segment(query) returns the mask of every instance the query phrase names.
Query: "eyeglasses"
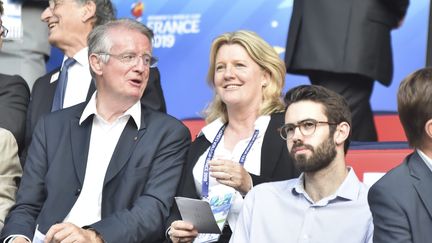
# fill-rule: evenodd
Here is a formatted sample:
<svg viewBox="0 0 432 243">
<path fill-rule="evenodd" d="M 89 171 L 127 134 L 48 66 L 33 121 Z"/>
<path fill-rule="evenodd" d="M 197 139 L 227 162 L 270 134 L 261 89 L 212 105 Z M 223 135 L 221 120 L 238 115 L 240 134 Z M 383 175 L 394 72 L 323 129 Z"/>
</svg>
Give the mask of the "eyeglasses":
<svg viewBox="0 0 432 243">
<path fill-rule="evenodd" d="M 298 122 L 297 125 L 289 123 L 284 125 L 278 129 L 280 134 L 281 138 L 285 140 L 291 139 L 294 135 L 295 134 L 295 130 L 298 126 L 300 131 L 303 136 L 308 136 L 313 135 L 315 131 L 318 124 L 338 125 L 337 124 L 337 123 L 328 122 L 324 121 L 319 121 L 313 119 L 309 119 Z"/>
<path fill-rule="evenodd" d="M 6 38 L 8 33 L 9 33 L 9 31 L 5 26 L 1 25 L 0 28 L 0 35 L 2 38 Z"/>
<path fill-rule="evenodd" d="M 128 65 L 133 66 L 137 65 L 140 59 L 142 60 L 144 65 L 149 67 L 151 68 L 156 67 L 158 61 L 156 57 L 151 56 L 147 54 L 139 55 L 133 53 L 129 53 L 121 54 L 117 55 L 109 53 L 97 53 L 100 55 L 106 55 L 111 56 L 117 59 L 121 62 Z"/>
</svg>

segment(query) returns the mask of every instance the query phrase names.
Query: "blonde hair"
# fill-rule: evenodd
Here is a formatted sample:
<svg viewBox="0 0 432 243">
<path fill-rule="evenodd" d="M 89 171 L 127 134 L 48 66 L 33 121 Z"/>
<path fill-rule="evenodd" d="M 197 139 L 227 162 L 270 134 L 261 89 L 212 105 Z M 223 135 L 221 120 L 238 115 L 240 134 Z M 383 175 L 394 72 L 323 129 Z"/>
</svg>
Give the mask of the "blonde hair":
<svg viewBox="0 0 432 243">
<path fill-rule="evenodd" d="M 254 62 L 258 64 L 263 70 L 269 74 L 270 80 L 266 87 L 263 88 L 263 94 L 261 106 L 259 112 L 260 115 L 268 115 L 277 112 L 281 112 L 285 109 L 284 104 L 281 98 L 285 80 L 285 74 L 286 68 L 284 63 L 274 49 L 265 41 L 255 33 L 251 31 L 241 30 L 234 32 L 228 32 L 221 35 L 213 40 L 210 52 L 210 63 L 207 76 L 207 82 L 213 90 L 214 96 L 212 101 L 203 113 L 207 124 L 219 118 L 221 118 L 223 122 L 227 122 L 228 118 L 226 106 L 214 89 L 215 62 L 216 56 L 221 46 L 236 44 L 243 47 Z"/>
</svg>

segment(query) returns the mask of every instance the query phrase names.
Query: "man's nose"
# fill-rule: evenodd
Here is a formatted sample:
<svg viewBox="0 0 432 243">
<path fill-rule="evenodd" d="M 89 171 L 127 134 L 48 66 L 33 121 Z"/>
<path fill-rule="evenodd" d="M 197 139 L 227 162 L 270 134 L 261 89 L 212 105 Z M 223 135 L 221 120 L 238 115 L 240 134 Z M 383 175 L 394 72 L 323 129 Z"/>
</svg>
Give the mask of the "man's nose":
<svg viewBox="0 0 432 243">
<path fill-rule="evenodd" d="M 41 14 L 41 20 L 48 23 L 49 17 L 53 16 L 52 11 L 50 7 L 47 7 Z"/>
</svg>

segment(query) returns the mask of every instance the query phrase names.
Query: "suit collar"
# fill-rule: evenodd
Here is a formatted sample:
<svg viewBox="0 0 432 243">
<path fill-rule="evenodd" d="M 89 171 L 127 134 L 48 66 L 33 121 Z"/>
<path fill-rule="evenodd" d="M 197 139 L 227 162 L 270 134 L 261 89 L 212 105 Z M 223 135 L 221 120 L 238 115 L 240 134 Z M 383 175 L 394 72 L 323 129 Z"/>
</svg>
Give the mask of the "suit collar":
<svg viewBox="0 0 432 243">
<path fill-rule="evenodd" d="M 142 104 L 138 102 L 141 109 L 140 125 L 141 123 L 139 130 L 133 118 L 130 117 L 121 135 L 111 158 L 105 177 L 104 186 L 117 175 L 127 162 L 139 141 L 144 134 L 146 129 L 146 124 L 145 119 L 147 111 Z M 79 105 L 82 106 L 70 122 L 72 151 L 74 165 L 77 176 L 82 186 L 84 181 L 85 172 L 88 156 L 94 114 L 91 115 L 84 119 L 80 125 L 79 121 L 81 116 L 86 105 L 86 102 Z"/>
<path fill-rule="evenodd" d="M 79 181 L 82 187 L 84 180 L 85 172 L 88 156 L 92 126 L 92 119 L 86 119 L 83 123 L 79 124 L 79 119 L 81 115 L 85 105 L 81 104 L 82 108 L 77 113 L 73 119 L 71 119 L 70 124 L 71 143 L 72 149 L 72 157 L 76 173 Z"/>
<path fill-rule="evenodd" d="M 94 92 L 94 93 L 88 102 L 84 109 L 80 118 L 79 123 L 80 124 L 88 118 L 93 115 L 97 115 L 99 119 L 105 120 L 98 114 L 97 109 L 97 104 L 96 100 L 97 92 Z M 124 112 L 121 116 L 125 116 L 127 115 L 131 116 L 136 125 L 141 125 L 141 105 L 140 101 L 137 101 L 134 105 Z"/>
<path fill-rule="evenodd" d="M 413 152 L 407 160 L 408 165 L 411 177 L 413 178 L 413 184 L 417 192 L 429 214 L 432 218 L 432 173 L 420 156 L 417 152 Z"/>
<path fill-rule="evenodd" d="M 264 136 L 262 147 L 261 160 L 263 164 L 264 160 L 267 166 L 261 166 L 261 175 L 269 175 L 273 174 L 273 171 L 277 165 L 280 154 L 285 149 L 282 147 L 286 147 L 285 143 L 280 142 L 280 137 L 278 133 L 277 128 L 281 127 L 284 123 L 284 113 L 276 113 L 271 115 L 271 119 L 269 123 L 268 127 Z"/>
</svg>

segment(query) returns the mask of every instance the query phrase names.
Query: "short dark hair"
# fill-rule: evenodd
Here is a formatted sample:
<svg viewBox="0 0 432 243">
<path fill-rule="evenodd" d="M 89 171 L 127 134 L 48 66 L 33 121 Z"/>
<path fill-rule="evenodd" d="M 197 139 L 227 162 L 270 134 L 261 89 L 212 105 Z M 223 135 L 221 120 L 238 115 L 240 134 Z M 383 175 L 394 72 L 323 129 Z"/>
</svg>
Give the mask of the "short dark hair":
<svg viewBox="0 0 432 243">
<path fill-rule="evenodd" d="M 0 0 L 0 15 L 3 15 L 4 11 L 3 4 L 4 3 Z"/>
<path fill-rule="evenodd" d="M 286 94 L 284 99 L 286 104 L 287 109 L 291 104 L 302 101 L 311 101 L 319 103 L 324 106 L 324 113 L 327 117 L 329 123 L 330 122 L 339 124 L 342 122 L 347 122 L 351 126 L 352 122 L 351 117 L 351 113 L 348 105 L 345 99 L 340 95 L 335 92 L 321 86 L 313 85 L 300 85 L 289 90 Z M 344 152 L 346 153 L 348 149 L 351 135 L 351 130 L 347 139 L 344 144 Z M 330 126 L 330 133 L 334 134 L 336 128 L 334 126 Z"/>
<path fill-rule="evenodd" d="M 410 146 L 417 148 L 421 146 L 425 133 L 424 126 L 428 120 L 432 119 L 432 68 L 422 68 L 407 76 L 400 84 L 397 96 L 398 108 L 399 116 Z"/>
</svg>

